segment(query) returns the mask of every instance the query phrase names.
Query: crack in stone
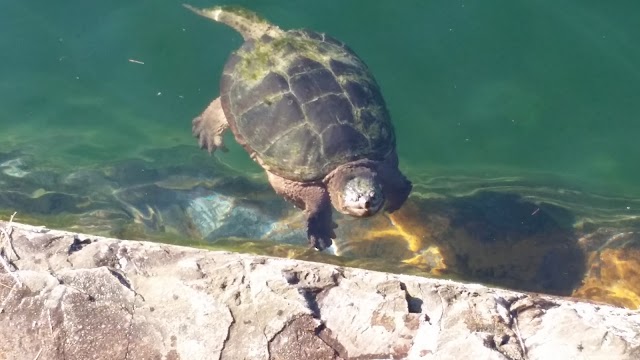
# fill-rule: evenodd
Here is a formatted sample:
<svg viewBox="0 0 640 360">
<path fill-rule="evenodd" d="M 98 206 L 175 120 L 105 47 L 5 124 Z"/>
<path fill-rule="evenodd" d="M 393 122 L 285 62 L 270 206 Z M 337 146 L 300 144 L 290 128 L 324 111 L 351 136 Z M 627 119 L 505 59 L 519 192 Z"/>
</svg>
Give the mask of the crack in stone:
<svg viewBox="0 0 640 360">
<path fill-rule="evenodd" d="M 92 240 L 88 238 L 83 240 L 80 240 L 79 236 L 76 234 L 73 239 L 73 243 L 69 246 L 67 253 L 67 255 L 70 255 L 78 251 L 83 250 L 84 246 L 88 245 L 92 243 Z"/>
<path fill-rule="evenodd" d="M 129 358 L 131 342 L 131 338 L 133 330 L 134 321 L 134 317 L 136 309 L 136 303 L 137 299 L 138 298 L 134 297 L 130 319 L 129 328 L 128 326 L 127 335 L 127 345 L 126 347 L 124 360 L 126 360 Z M 133 293 L 137 294 L 135 291 Z"/>
<path fill-rule="evenodd" d="M 325 344 L 334 351 L 335 358 L 342 359 L 348 359 L 348 354 L 344 346 L 331 336 L 331 330 L 322 322 L 316 329 L 315 333 L 318 338 Z"/>
<path fill-rule="evenodd" d="M 0 228 L 0 232 L 5 241 L 8 245 L 8 248 L 12 251 L 16 258 L 16 260 L 20 260 L 21 258 L 15 249 L 13 242 L 13 234 L 14 228 L 12 224 L 15 213 L 11 217 L 11 219 L 7 225 L 4 228 Z M 11 258 L 7 255 L 6 257 L 10 264 L 15 267 L 15 264 L 13 264 Z M 5 250 L 5 246 L 3 245 L 1 250 L 4 255 Z"/>
<path fill-rule="evenodd" d="M 122 285 L 132 292 L 133 292 L 136 297 L 140 297 L 141 298 L 143 302 L 147 302 L 143 295 L 137 292 L 133 287 L 127 277 L 125 273 L 119 270 L 110 267 L 106 267 L 110 274 L 116 278 L 120 283 Z"/>
<path fill-rule="evenodd" d="M 9 292 L 5 298 L 0 305 L 0 314 L 4 313 L 4 307 L 7 303 L 13 294 L 14 290 L 16 289 L 17 283 L 14 283 Z"/>
<path fill-rule="evenodd" d="M 507 352 L 498 347 L 507 344 L 509 341 L 509 335 L 504 333 L 499 345 L 495 341 L 495 337 L 491 338 L 493 348 L 509 359 L 518 360 L 528 360 L 528 351 L 526 347 L 518 325 L 518 317 L 520 313 L 530 309 L 540 309 L 540 306 L 530 299 L 522 297 L 515 297 L 507 299 L 500 296 L 494 295 L 494 300 L 496 304 L 496 310 L 504 325 L 514 333 L 519 347 L 519 357 L 510 356 Z M 556 304 L 551 304 L 547 301 L 541 301 L 539 305 L 546 306 L 559 306 Z M 486 344 L 489 339 L 485 339 L 485 344 Z M 521 300 L 525 300 L 524 302 L 518 303 Z"/>
<path fill-rule="evenodd" d="M 236 323 L 236 318 L 232 310 L 231 311 L 231 307 L 227 306 L 227 310 L 228 309 L 232 319 L 231 322 L 228 327 L 227 331 L 227 335 L 222 344 L 222 346 L 220 349 L 220 355 L 219 359 L 222 359 L 224 350 L 225 350 L 226 346 L 230 339 L 232 330 Z"/>
<path fill-rule="evenodd" d="M 405 294 L 405 299 L 407 303 L 407 308 L 409 313 L 414 313 L 418 314 L 422 313 L 422 310 L 423 300 L 417 297 L 412 296 L 408 291 L 405 283 L 401 282 L 400 283 L 400 288 Z"/>
<path fill-rule="evenodd" d="M 195 262 L 196 266 L 196 269 L 200 275 L 202 279 L 204 279 L 208 277 L 206 273 L 203 269 L 202 266 L 199 261 L 197 261 Z"/>
<path fill-rule="evenodd" d="M 2 248 L 1 250 L 0 248 L 0 257 L 2 257 L 1 261 L 3 266 L 9 275 L 15 278 L 15 275 L 12 275 L 12 273 L 20 269 L 15 264 L 11 258 L 6 254 L 5 249 L 6 248 Z"/>
<path fill-rule="evenodd" d="M 287 270 L 283 270 L 282 273 L 283 277 L 284 277 L 286 282 L 290 285 L 295 285 L 299 283 L 300 281 L 300 273 L 299 271 Z"/>
<path fill-rule="evenodd" d="M 64 311 L 63 306 L 64 297 L 66 296 L 68 287 L 65 285 L 63 283 L 58 277 L 54 275 L 58 280 L 60 284 L 65 286 L 62 294 L 59 299 L 59 302 L 57 307 L 61 313 L 62 319 L 61 323 L 62 325 L 60 329 L 60 334 L 62 345 L 61 347 L 63 360 L 67 360 L 66 353 L 67 335 L 66 331 L 64 327 L 65 319 L 65 315 Z"/>
<path fill-rule="evenodd" d="M 314 319 L 317 321 L 317 325 L 313 329 L 313 335 L 317 338 L 330 349 L 333 351 L 333 359 L 339 359 L 344 358 L 341 353 L 346 353 L 346 350 L 335 340 L 330 337 L 330 331 L 321 320 Z M 285 323 L 282 328 L 273 335 L 271 339 L 268 340 L 267 346 L 267 350 L 270 360 L 271 358 L 271 347 L 274 346 L 274 341 L 283 333 L 297 322 L 304 319 L 309 314 L 301 314 L 301 315 L 294 317 Z M 340 350 L 336 348 L 335 343 L 340 346 Z"/>
<path fill-rule="evenodd" d="M 50 274 L 58 281 L 59 285 L 63 285 L 65 287 L 65 291 L 64 295 L 66 295 L 66 289 L 71 289 L 76 291 L 81 294 L 85 295 L 87 300 L 92 302 L 96 301 L 96 298 L 92 295 L 88 293 L 88 292 L 73 285 L 65 283 L 65 282 L 55 271 L 51 270 L 49 270 Z"/>
</svg>

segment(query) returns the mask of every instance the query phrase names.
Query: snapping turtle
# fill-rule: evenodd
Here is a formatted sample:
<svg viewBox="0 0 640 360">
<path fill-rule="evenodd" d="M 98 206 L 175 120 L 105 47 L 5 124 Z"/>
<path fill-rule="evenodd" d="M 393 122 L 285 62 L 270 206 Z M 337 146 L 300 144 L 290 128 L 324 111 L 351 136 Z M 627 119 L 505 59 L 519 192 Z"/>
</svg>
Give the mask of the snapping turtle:
<svg viewBox="0 0 640 360">
<path fill-rule="evenodd" d="M 238 31 L 244 37 L 245 43 L 230 56 L 224 67 L 220 87 L 220 95 L 193 122 L 193 133 L 202 148 L 212 152 L 219 148 L 226 152 L 222 138 L 223 132 L 230 127 L 236 139 L 266 171 L 270 183 L 276 192 L 305 212 L 309 244 L 321 251 L 330 246 L 335 236 L 331 205 L 342 213 L 358 217 L 372 216 L 384 206 L 389 213 L 399 208 L 409 195 L 412 185 L 398 169 L 394 130 L 378 85 L 364 62 L 343 43 L 327 35 L 307 30 L 284 31 L 249 10 L 226 6 L 200 10 L 188 5 L 184 6 L 200 15 L 228 25 Z"/>
</svg>

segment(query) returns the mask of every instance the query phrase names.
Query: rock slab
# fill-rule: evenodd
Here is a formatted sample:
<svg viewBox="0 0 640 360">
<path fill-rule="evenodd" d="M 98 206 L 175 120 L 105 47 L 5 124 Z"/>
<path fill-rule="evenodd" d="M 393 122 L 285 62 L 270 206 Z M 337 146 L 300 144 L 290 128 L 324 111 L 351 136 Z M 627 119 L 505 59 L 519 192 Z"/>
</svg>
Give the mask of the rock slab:
<svg viewBox="0 0 640 360">
<path fill-rule="evenodd" d="M 139 241 L 127 241 L 53 230 L 14 223 L 0 222 L 0 246 L 3 265 L 0 269 L 0 359 L 347 359 L 640 359 L 640 312 L 548 296 L 521 293 L 449 281 L 383 273 L 294 260 L 212 251 Z"/>
</svg>

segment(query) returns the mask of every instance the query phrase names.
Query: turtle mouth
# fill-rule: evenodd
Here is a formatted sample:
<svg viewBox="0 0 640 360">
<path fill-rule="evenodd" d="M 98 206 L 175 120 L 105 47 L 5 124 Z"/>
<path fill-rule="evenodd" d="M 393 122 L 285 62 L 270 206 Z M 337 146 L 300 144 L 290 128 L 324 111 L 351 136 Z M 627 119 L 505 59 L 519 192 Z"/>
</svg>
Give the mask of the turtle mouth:
<svg viewBox="0 0 640 360">
<path fill-rule="evenodd" d="M 380 194 L 375 188 L 368 191 L 357 191 L 354 189 L 347 187 L 344 198 L 343 208 L 345 213 L 357 217 L 368 217 L 377 213 L 381 208 L 384 200 Z"/>
<path fill-rule="evenodd" d="M 347 212 L 351 215 L 357 217 L 369 217 L 377 213 L 377 210 L 370 209 L 364 208 L 366 209 L 359 208 L 355 208 L 351 207 L 347 209 Z"/>
</svg>

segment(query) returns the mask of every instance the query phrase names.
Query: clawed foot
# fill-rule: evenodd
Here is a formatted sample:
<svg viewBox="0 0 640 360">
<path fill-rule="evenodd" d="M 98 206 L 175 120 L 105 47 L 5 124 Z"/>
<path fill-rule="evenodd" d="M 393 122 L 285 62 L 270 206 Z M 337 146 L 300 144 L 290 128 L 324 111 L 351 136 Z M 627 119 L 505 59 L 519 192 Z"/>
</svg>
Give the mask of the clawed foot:
<svg viewBox="0 0 640 360">
<path fill-rule="evenodd" d="M 199 145 L 201 149 L 205 149 L 210 153 L 212 153 L 219 149 L 224 152 L 228 151 L 223 142 L 223 133 L 228 128 L 228 124 L 220 103 L 220 98 L 217 98 L 209 105 L 201 115 L 193 119 L 192 124 L 192 133 L 198 140 Z"/>
<path fill-rule="evenodd" d="M 334 229 L 337 225 L 331 221 L 331 214 L 322 216 L 322 213 L 312 216 L 308 220 L 308 227 L 307 232 L 309 244 L 310 246 L 315 248 L 320 251 L 324 250 L 332 245 L 333 241 L 336 237 Z"/>
<path fill-rule="evenodd" d="M 208 123 L 202 115 L 193 119 L 192 125 L 192 129 L 193 135 L 197 138 L 200 149 L 206 149 L 210 153 L 212 153 L 219 149 L 224 152 L 228 151 L 225 145 L 224 146 L 222 135 L 221 136 L 222 131 L 216 131 L 208 128 Z"/>
</svg>

